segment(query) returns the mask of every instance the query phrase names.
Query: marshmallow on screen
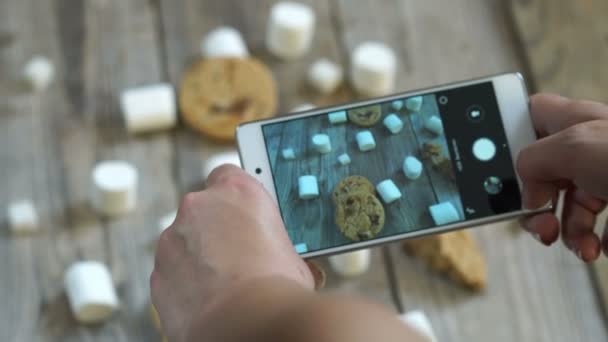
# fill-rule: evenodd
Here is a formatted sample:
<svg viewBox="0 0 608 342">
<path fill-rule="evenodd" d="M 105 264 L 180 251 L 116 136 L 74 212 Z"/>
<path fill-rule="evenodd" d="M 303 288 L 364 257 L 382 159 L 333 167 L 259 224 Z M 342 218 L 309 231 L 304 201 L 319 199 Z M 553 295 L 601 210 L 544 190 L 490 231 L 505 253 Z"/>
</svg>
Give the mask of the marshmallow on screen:
<svg viewBox="0 0 608 342">
<path fill-rule="evenodd" d="M 299 243 L 294 246 L 295 249 L 298 254 L 302 254 L 308 252 L 307 244 L 305 243 Z"/>
<path fill-rule="evenodd" d="M 158 224 L 159 232 L 163 231 L 173 224 L 177 216 L 177 210 L 175 210 L 165 215 L 159 219 Z"/>
<path fill-rule="evenodd" d="M 401 100 L 396 100 L 392 102 L 391 105 L 392 108 L 397 111 L 401 110 L 403 107 L 403 101 Z"/>
<path fill-rule="evenodd" d="M 417 112 L 421 109 L 423 101 L 423 97 L 421 96 L 417 96 L 409 98 L 406 101 L 406 108 L 410 111 Z"/>
<path fill-rule="evenodd" d="M 42 56 L 35 56 L 26 64 L 23 71 L 23 75 L 24 79 L 28 82 L 32 89 L 39 91 L 43 90 L 48 87 L 53 80 L 55 72 L 54 64 L 47 58 Z"/>
<path fill-rule="evenodd" d="M 326 59 L 320 59 L 310 66 L 308 73 L 308 80 L 310 84 L 322 94 L 326 94 L 331 93 L 339 86 L 343 79 L 343 75 L 342 68 L 338 65 Z"/>
<path fill-rule="evenodd" d="M 122 92 L 120 102 L 123 115 L 126 125 L 127 131 L 134 134 L 162 130 L 174 127 L 176 123 L 177 117 L 175 94 L 173 86 L 167 83 L 159 83 L 140 87 L 128 89 Z"/>
<path fill-rule="evenodd" d="M 224 164 L 231 164 L 236 166 L 240 168 L 242 167 L 240 159 L 238 152 L 234 151 L 224 152 L 215 154 L 211 156 L 205 161 L 203 169 L 203 178 L 206 180 L 213 170 L 218 167 Z"/>
<path fill-rule="evenodd" d="M 223 27 L 219 27 L 208 33 L 201 43 L 201 52 L 204 57 L 209 58 L 227 58 L 231 57 L 240 58 L 246 58 L 250 56 L 246 45 L 239 31 L 232 27 L 225 26 Z"/>
<path fill-rule="evenodd" d="M 300 199 L 311 199 L 315 198 L 319 196 L 319 191 L 317 179 L 314 175 L 306 175 L 304 176 L 300 176 L 298 180 L 298 184 L 299 194 Z"/>
<path fill-rule="evenodd" d="M 422 174 L 423 166 L 421 162 L 417 158 L 412 156 L 409 156 L 405 158 L 403 165 L 403 171 L 405 175 L 408 179 L 413 180 L 418 179 L 421 175 Z"/>
<path fill-rule="evenodd" d="M 437 338 L 436 338 L 430 322 L 424 312 L 416 310 L 417 311 L 411 311 L 400 315 L 399 318 L 400 320 L 412 328 L 418 333 L 427 339 L 428 342 L 437 342 Z"/>
<path fill-rule="evenodd" d="M 338 124 L 347 122 L 347 115 L 346 111 L 338 111 L 336 112 L 332 112 L 328 114 L 328 118 L 331 124 Z"/>
<path fill-rule="evenodd" d="M 376 189 L 383 201 L 387 204 L 389 204 L 401 198 L 402 194 L 401 192 L 392 180 L 387 179 L 377 184 Z"/>
<path fill-rule="evenodd" d="M 29 200 L 22 200 L 9 204 L 7 211 L 7 216 L 9 228 L 13 234 L 23 234 L 32 233 L 38 230 L 39 220 L 34 204 Z"/>
<path fill-rule="evenodd" d="M 94 168 L 92 174 L 92 178 L 93 188 L 91 202 L 93 207 L 100 213 L 109 217 L 116 217 L 128 213 L 136 207 L 137 192 L 138 174 L 136 168 L 132 165 L 124 161 L 115 160 L 99 162 Z"/>
<path fill-rule="evenodd" d="M 349 164 L 351 163 L 351 159 L 349 155 L 346 153 L 344 153 L 339 156 L 338 157 L 338 162 L 342 165 L 344 166 Z"/>
<path fill-rule="evenodd" d="M 110 272 L 104 264 L 96 261 L 80 261 L 70 266 L 64 275 L 64 284 L 70 307 L 75 318 L 82 323 L 99 323 L 108 319 L 119 307 L 119 302 L 112 279 Z"/>
<path fill-rule="evenodd" d="M 432 116 L 426 120 L 425 124 L 425 128 L 430 131 L 436 134 L 436 135 L 440 135 L 443 134 L 443 125 L 441 120 L 438 116 L 434 115 Z"/>
<path fill-rule="evenodd" d="M 334 272 L 344 277 L 352 277 L 362 275 L 369 269 L 371 257 L 371 249 L 364 249 L 356 251 L 337 255 L 330 256 L 328 260 Z"/>
<path fill-rule="evenodd" d="M 378 42 L 364 42 L 355 48 L 352 54 L 351 67 L 351 77 L 354 88 L 360 93 L 367 96 L 378 96 L 385 95 L 392 92 L 394 88 L 397 65 L 395 54 L 391 49 L 382 43 Z"/>
<path fill-rule="evenodd" d="M 362 131 L 358 133 L 357 132 L 356 139 L 357 143 L 360 150 L 360 151 L 364 152 L 372 150 L 376 147 L 375 139 L 370 131 Z"/>
<path fill-rule="evenodd" d="M 314 134 L 311 139 L 314 149 L 320 153 L 325 154 L 331 152 L 332 148 L 331 146 L 331 142 L 329 136 L 325 134 Z"/>
<path fill-rule="evenodd" d="M 293 59 L 301 56 L 309 50 L 314 32 L 315 24 L 315 14 L 309 6 L 295 2 L 286 1 L 275 4 L 271 9 L 269 20 L 266 33 L 266 45 L 269 51 L 278 57 L 284 59 Z"/>
<path fill-rule="evenodd" d="M 283 159 L 287 160 L 291 160 L 295 159 L 295 153 L 293 149 L 294 148 L 286 148 L 282 150 L 282 155 Z"/>
<path fill-rule="evenodd" d="M 386 117 L 383 121 L 384 126 L 393 134 L 395 134 L 399 133 L 402 129 L 404 125 L 403 121 L 396 115 L 395 114 L 391 114 Z"/>
<path fill-rule="evenodd" d="M 445 225 L 451 223 L 459 221 L 460 217 L 457 210 L 451 202 L 443 202 L 438 204 L 430 206 L 429 209 L 431 216 L 433 220 L 437 226 L 441 225 Z"/>
</svg>

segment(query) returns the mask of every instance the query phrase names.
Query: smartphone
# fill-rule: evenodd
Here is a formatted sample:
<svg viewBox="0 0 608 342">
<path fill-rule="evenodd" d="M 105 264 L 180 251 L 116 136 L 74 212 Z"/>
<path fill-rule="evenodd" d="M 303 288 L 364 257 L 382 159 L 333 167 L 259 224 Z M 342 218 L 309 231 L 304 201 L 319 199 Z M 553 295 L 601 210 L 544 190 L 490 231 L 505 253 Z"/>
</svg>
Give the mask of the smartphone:
<svg viewBox="0 0 608 342">
<path fill-rule="evenodd" d="M 288 234 L 297 251 L 305 258 L 340 253 L 402 239 L 411 238 L 484 224 L 551 209 L 527 210 L 522 208 L 521 187 L 514 165 L 519 151 L 537 139 L 529 114 L 529 101 L 524 79 L 519 73 L 509 73 L 326 108 L 316 109 L 260 121 L 245 123 L 238 127 L 236 134 L 243 168 L 261 182 L 279 206 Z"/>
</svg>

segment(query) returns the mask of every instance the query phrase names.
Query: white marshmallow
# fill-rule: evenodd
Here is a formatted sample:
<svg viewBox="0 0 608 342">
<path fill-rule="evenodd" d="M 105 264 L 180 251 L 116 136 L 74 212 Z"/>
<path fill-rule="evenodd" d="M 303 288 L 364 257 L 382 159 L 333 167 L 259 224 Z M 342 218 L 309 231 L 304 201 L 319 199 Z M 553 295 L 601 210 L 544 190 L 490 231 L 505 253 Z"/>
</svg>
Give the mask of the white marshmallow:
<svg viewBox="0 0 608 342">
<path fill-rule="evenodd" d="M 347 153 L 344 153 L 339 156 L 338 157 L 338 161 L 342 166 L 347 165 L 351 163 L 351 159 Z"/>
<path fill-rule="evenodd" d="M 298 105 L 290 110 L 290 113 L 301 112 L 307 111 L 315 108 L 315 106 L 313 104 L 305 103 L 303 104 Z"/>
<path fill-rule="evenodd" d="M 315 20 L 315 14 L 309 6 L 294 2 L 285 1 L 277 3 L 272 7 L 267 28 L 266 37 L 266 45 L 269 51 L 280 58 L 287 59 L 293 59 L 301 56 L 309 50 L 314 32 Z"/>
<path fill-rule="evenodd" d="M 369 131 L 362 131 L 358 133 L 357 132 L 356 139 L 359 149 L 363 152 L 373 150 L 376 146 L 375 140 L 371 132 Z"/>
<path fill-rule="evenodd" d="M 397 111 L 401 110 L 403 107 L 403 101 L 401 100 L 396 100 L 392 102 L 391 105 L 392 108 Z"/>
<path fill-rule="evenodd" d="M 159 232 L 163 231 L 173 224 L 177 216 L 177 210 L 175 210 L 165 215 L 159 219 L 158 224 Z"/>
<path fill-rule="evenodd" d="M 239 31 L 232 27 L 225 26 L 219 27 L 208 33 L 201 43 L 201 52 L 204 58 L 225 58 L 229 57 L 246 58 L 250 56 L 246 45 Z"/>
<path fill-rule="evenodd" d="M 287 160 L 291 160 L 295 159 L 295 153 L 293 149 L 291 148 L 287 148 L 282 150 L 282 155 L 283 159 Z"/>
<path fill-rule="evenodd" d="M 386 117 L 383 121 L 384 126 L 393 134 L 396 134 L 400 132 L 403 128 L 404 124 L 402 120 L 396 115 L 395 114 L 391 114 Z"/>
<path fill-rule="evenodd" d="M 344 277 L 352 277 L 362 275 L 369 269 L 371 258 L 371 249 L 364 249 L 356 251 L 337 255 L 330 256 L 328 260 L 334 272 Z"/>
<path fill-rule="evenodd" d="M 320 153 L 325 154 L 331 152 L 332 148 L 331 146 L 331 142 L 329 136 L 325 134 L 314 134 L 311 139 L 314 149 Z"/>
<path fill-rule="evenodd" d="M 308 252 L 307 244 L 305 243 L 299 243 L 294 246 L 295 249 L 298 254 L 302 254 Z"/>
<path fill-rule="evenodd" d="M 423 167 L 422 163 L 415 157 L 411 156 L 409 156 L 405 158 L 403 165 L 403 171 L 406 177 L 411 180 L 414 180 L 420 177 L 422 173 Z"/>
<path fill-rule="evenodd" d="M 401 320 L 421 335 L 427 338 L 428 342 L 436 342 L 438 338 L 436 338 L 430 322 L 424 312 L 415 310 L 408 312 L 399 316 L 400 321 Z"/>
<path fill-rule="evenodd" d="M 84 323 L 98 323 L 108 319 L 119 306 L 119 302 L 110 273 L 106 266 L 102 263 L 94 261 L 82 261 L 76 263 L 69 267 L 64 276 L 64 285 L 72 313 L 79 322 Z"/>
<path fill-rule="evenodd" d="M 130 133 L 140 133 L 166 129 L 174 127 L 177 119 L 175 97 L 175 93 L 171 84 L 165 83 L 159 83 L 125 90 L 121 93 L 121 107 L 127 130 Z"/>
<path fill-rule="evenodd" d="M 382 43 L 378 42 L 364 42 L 354 49 L 352 54 L 351 71 L 353 86 L 360 93 L 367 96 L 378 96 L 385 95 L 392 92 L 394 88 L 397 65 L 395 54 L 391 49 Z"/>
<path fill-rule="evenodd" d="M 402 193 L 391 179 L 387 179 L 377 184 L 376 189 L 383 201 L 387 204 L 389 204 L 401 198 L 402 197 Z"/>
<path fill-rule="evenodd" d="M 91 201 L 93 207 L 102 214 L 111 217 L 119 216 L 128 212 L 134 209 L 136 205 L 138 176 L 136 168 L 130 164 L 124 161 L 113 160 L 98 163 L 93 170 L 92 175 L 93 189 Z"/>
<path fill-rule="evenodd" d="M 48 87 L 53 80 L 55 72 L 54 64 L 47 58 L 42 56 L 35 56 L 25 65 L 23 73 L 24 78 L 34 90 L 39 91 L 43 90 Z"/>
<path fill-rule="evenodd" d="M 347 115 L 346 111 L 336 111 L 338 112 L 333 112 L 328 114 L 328 118 L 331 124 L 338 124 L 347 122 Z"/>
<path fill-rule="evenodd" d="M 441 120 L 438 116 L 434 115 L 433 114 L 425 123 L 425 128 L 430 131 L 438 135 L 444 134 L 443 133 L 443 125 Z"/>
<path fill-rule="evenodd" d="M 298 180 L 299 194 L 300 199 L 310 199 L 315 198 L 319 196 L 319 190 L 317 180 L 315 176 L 311 175 L 307 175 L 303 176 L 300 176 Z"/>
<path fill-rule="evenodd" d="M 22 200 L 9 204 L 7 211 L 7 215 L 9 227 L 13 234 L 25 234 L 34 232 L 38 230 L 39 218 L 33 203 L 29 200 Z"/>
<path fill-rule="evenodd" d="M 234 165 L 238 167 L 242 167 L 239 155 L 237 151 L 230 151 L 228 152 L 224 152 L 212 155 L 205 162 L 203 168 L 203 178 L 206 180 L 212 171 L 216 168 L 224 164 L 230 164 Z"/>
<path fill-rule="evenodd" d="M 459 221 L 460 217 L 457 210 L 451 202 L 443 202 L 438 204 L 430 206 L 429 210 L 433 220 L 437 226 L 444 225 L 455 222 Z"/>
<path fill-rule="evenodd" d="M 326 94 L 331 93 L 339 86 L 343 79 L 343 72 L 340 66 L 326 59 L 320 59 L 310 66 L 308 73 L 308 80 L 313 87 L 317 89 L 321 93 Z"/>
<path fill-rule="evenodd" d="M 421 107 L 423 103 L 423 97 L 421 96 L 416 96 L 414 97 L 408 98 L 406 101 L 406 108 L 410 111 L 416 112 L 420 111 Z"/>
</svg>

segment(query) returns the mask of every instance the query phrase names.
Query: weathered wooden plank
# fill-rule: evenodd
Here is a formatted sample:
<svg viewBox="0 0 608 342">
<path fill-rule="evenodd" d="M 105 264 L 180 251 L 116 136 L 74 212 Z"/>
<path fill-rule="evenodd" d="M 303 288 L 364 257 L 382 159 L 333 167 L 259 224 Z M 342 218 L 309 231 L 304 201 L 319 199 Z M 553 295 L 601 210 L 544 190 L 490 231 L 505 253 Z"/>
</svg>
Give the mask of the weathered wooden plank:
<svg viewBox="0 0 608 342">
<path fill-rule="evenodd" d="M 279 112 L 284 113 L 300 103 L 309 102 L 318 105 L 327 105 L 345 101 L 351 97 L 351 92 L 344 88 L 329 96 L 316 95 L 306 84 L 305 75 L 308 67 L 316 58 L 325 57 L 347 65 L 347 61 L 342 58 L 348 54 L 342 48 L 342 43 L 337 39 L 333 8 L 326 1 L 314 0 L 301 1 L 312 6 L 317 14 L 316 33 L 314 38 L 311 52 L 302 58 L 292 62 L 283 62 L 269 55 L 264 46 L 266 24 L 270 7 L 275 1 L 268 0 L 251 2 L 235 1 L 203 1 L 185 0 L 177 1 L 161 0 L 161 8 L 164 37 L 164 50 L 167 57 L 169 77 L 173 83 L 178 83 L 186 64 L 199 55 L 199 45 L 203 35 L 218 25 L 232 25 L 241 31 L 253 56 L 260 59 L 270 67 L 279 86 L 280 104 Z M 176 151 L 178 180 L 181 191 L 192 189 L 192 184 L 200 183 L 200 166 L 210 154 L 234 147 L 218 145 L 187 130 L 177 133 Z M 349 291 L 364 294 L 390 305 L 391 303 L 381 258 L 374 254 L 372 271 L 365 277 L 355 280 L 341 280 L 336 277 L 330 277 L 327 286 L 331 290 L 349 289 Z"/>
<path fill-rule="evenodd" d="M 421 267 L 417 261 L 401 256 L 395 259 L 405 310 L 419 308 L 428 313 L 440 340 L 452 341 L 487 340 L 497 341 L 530 340 L 538 341 L 605 340 L 607 336 L 601 312 L 586 269 L 559 246 L 545 250 L 524 234 L 515 238 L 506 228 L 514 223 L 505 223 L 491 227 L 484 227 L 474 230 L 488 261 L 489 287 L 485 293 L 474 297 Z M 514 50 L 507 20 L 503 15 L 506 8 L 502 1 L 435 1 L 387 0 L 378 7 L 377 2 L 336 0 L 338 11 L 337 19 L 347 48 L 351 49 L 362 40 L 376 39 L 386 42 L 396 50 L 401 64 L 397 85 L 398 90 L 413 89 L 434 84 L 519 69 L 520 65 Z M 402 255 L 399 246 L 392 246 L 395 255 Z"/>
<path fill-rule="evenodd" d="M 574 98 L 587 99 L 608 102 L 608 75 L 605 64 L 608 59 L 608 24 L 605 17 L 608 12 L 608 1 L 552 1 L 538 0 L 526 1 L 514 0 L 510 2 L 512 15 L 523 46 L 523 50 L 528 62 L 536 91 L 553 92 Z M 596 284 L 602 298 L 606 316 L 608 314 L 608 263 L 603 259 L 593 265 Z M 598 232 L 602 231 L 603 227 L 598 227 Z"/>
</svg>

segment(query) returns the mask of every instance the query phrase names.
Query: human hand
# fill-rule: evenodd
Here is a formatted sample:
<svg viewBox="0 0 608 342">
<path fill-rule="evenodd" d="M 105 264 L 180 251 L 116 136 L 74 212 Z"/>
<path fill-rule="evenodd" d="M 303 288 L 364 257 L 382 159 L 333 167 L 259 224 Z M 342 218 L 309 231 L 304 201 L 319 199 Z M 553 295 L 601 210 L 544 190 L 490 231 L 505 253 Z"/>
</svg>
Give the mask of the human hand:
<svg viewBox="0 0 608 342">
<path fill-rule="evenodd" d="M 597 214 L 603 210 L 608 199 L 608 106 L 600 103 L 588 101 L 576 101 L 555 95 L 539 94 L 531 97 L 531 117 L 540 140 L 521 151 L 517 163 L 517 169 L 523 183 L 523 199 L 525 207 L 532 209 L 540 207 L 551 200 L 556 203 L 559 189 L 566 189 L 561 228 L 555 213 L 544 213 L 527 218 L 522 221 L 522 226 L 543 244 L 550 245 L 557 240 L 560 234 L 565 245 L 584 262 L 597 260 L 602 248 L 608 256 L 608 229 L 605 230 L 601 240 L 594 231 Z"/>
<path fill-rule="evenodd" d="M 206 190 L 186 195 L 181 204 L 175 222 L 162 233 L 158 243 L 154 269 L 150 279 L 153 303 L 158 310 L 161 318 L 164 333 L 173 341 L 185 340 L 192 329 L 200 328 L 207 321 L 218 321 L 218 307 L 242 285 L 260 278 L 283 278 L 299 284 L 305 289 L 314 289 L 314 282 L 308 267 L 295 251 L 288 237 L 276 205 L 260 183 L 235 166 L 224 165 L 213 171 L 208 178 Z"/>
</svg>

